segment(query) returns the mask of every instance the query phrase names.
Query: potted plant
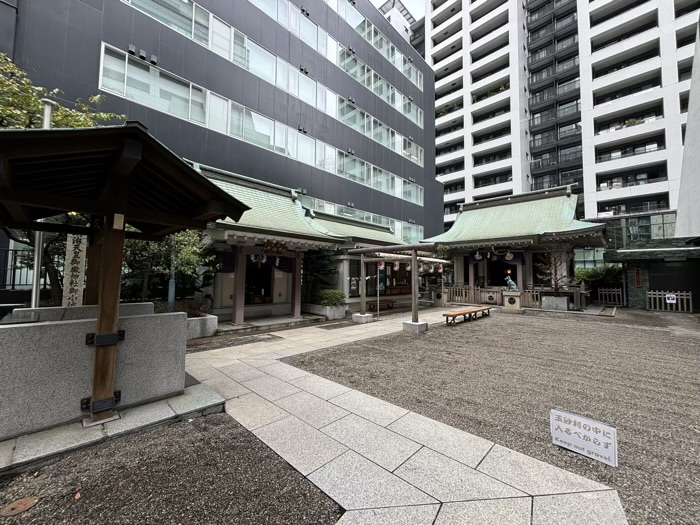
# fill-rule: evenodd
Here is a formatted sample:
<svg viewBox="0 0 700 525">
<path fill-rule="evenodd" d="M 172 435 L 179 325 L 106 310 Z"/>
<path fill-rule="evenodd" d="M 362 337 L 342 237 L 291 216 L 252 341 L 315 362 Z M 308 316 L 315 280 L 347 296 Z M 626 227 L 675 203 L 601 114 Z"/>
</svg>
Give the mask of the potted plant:
<svg viewBox="0 0 700 525">
<path fill-rule="evenodd" d="M 343 319 L 346 313 L 345 294 L 341 290 L 326 289 L 319 292 L 314 303 L 307 303 L 301 306 L 306 311 L 313 314 L 325 316 L 328 320 Z"/>
</svg>

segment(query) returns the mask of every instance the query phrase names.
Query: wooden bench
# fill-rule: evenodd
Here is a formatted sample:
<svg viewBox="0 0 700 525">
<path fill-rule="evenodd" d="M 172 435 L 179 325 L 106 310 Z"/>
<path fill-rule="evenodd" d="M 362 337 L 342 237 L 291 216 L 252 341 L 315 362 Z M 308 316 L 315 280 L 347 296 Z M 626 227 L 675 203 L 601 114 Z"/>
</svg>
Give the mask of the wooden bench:
<svg viewBox="0 0 700 525">
<path fill-rule="evenodd" d="M 485 307 L 473 307 L 458 311 L 449 312 L 442 315 L 446 320 L 446 325 L 450 324 L 455 325 L 456 323 L 456 318 L 462 316 L 464 321 L 471 321 L 472 319 L 476 320 L 480 312 L 482 317 L 489 316 L 492 307 L 483 306 Z"/>
<path fill-rule="evenodd" d="M 397 301 L 389 300 L 380 300 L 382 301 L 367 302 L 367 309 L 371 311 L 375 312 L 379 309 L 385 308 L 389 309 L 393 309 L 394 305 Z"/>
</svg>

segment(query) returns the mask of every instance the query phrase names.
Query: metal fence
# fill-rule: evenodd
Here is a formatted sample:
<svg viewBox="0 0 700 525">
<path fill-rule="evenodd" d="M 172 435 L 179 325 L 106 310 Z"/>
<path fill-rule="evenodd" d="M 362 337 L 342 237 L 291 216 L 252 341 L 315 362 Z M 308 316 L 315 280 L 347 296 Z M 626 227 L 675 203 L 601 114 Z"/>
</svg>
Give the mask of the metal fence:
<svg viewBox="0 0 700 525">
<path fill-rule="evenodd" d="M 624 302 L 623 291 L 621 288 L 599 288 L 597 291 L 597 301 L 602 304 L 610 306 L 624 306 Z"/>
<path fill-rule="evenodd" d="M 31 289 L 33 277 L 33 250 L 0 249 L 0 290 Z M 55 257 L 54 263 L 59 273 L 59 279 L 63 274 L 63 268 L 64 262 L 63 257 Z M 45 289 L 48 288 L 49 284 L 46 274 L 45 267 L 42 267 L 41 278 L 41 287 Z"/>
<path fill-rule="evenodd" d="M 677 312 L 684 312 L 689 313 L 693 311 L 692 298 L 692 292 L 674 291 L 649 291 L 647 294 L 647 309 L 654 311 Z"/>
</svg>

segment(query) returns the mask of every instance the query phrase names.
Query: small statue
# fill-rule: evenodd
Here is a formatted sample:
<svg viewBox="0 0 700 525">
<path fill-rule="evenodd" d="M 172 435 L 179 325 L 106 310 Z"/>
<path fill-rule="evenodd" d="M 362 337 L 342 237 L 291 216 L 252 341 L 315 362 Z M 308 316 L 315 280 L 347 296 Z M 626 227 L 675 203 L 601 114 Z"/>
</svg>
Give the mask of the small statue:
<svg viewBox="0 0 700 525">
<path fill-rule="evenodd" d="M 519 291 L 517 285 L 510 277 L 511 276 L 507 276 L 505 279 L 507 288 L 507 292 L 508 291 L 516 292 Z"/>
</svg>

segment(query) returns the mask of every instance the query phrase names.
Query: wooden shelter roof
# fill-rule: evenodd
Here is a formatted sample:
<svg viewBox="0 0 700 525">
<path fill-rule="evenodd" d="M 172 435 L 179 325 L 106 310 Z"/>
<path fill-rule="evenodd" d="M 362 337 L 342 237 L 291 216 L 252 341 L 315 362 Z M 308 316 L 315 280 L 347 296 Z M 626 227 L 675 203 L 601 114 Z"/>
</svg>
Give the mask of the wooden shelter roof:
<svg viewBox="0 0 700 525">
<path fill-rule="evenodd" d="M 147 238 L 157 238 L 184 229 L 206 229 L 207 223 L 227 218 L 238 221 L 249 207 L 218 187 L 150 135 L 144 126 L 135 121 L 124 125 L 76 129 L 60 129 L 0 130 L 0 227 L 80 233 L 90 233 L 87 229 L 49 222 L 39 223 L 35 221 L 68 212 L 75 212 L 96 216 L 105 216 L 116 213 L 123 214 L 126 223 L 136 228 Z"/>
</svg>

